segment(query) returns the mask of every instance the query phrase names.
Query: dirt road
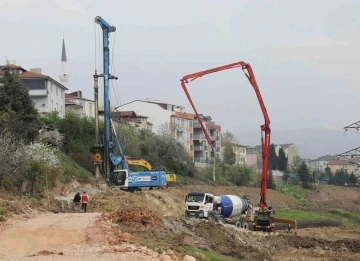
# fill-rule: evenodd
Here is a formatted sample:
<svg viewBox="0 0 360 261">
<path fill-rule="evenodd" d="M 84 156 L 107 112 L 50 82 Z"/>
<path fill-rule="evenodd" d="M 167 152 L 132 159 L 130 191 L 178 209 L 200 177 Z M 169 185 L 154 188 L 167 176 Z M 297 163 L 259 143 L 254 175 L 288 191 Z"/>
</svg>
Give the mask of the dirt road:
<svg viewBox="0 0 360 261">
<path fill-rule="evenodd" d="M 59 214 L 47 213 L 39 215 L 33 219 L 12 221 L 0 227 L 0 260 L 79 260 L 85 260 L 89 261 L 94 260 L 159 260 L 138 252 L 117 252 L 108 243 L 105 236 L 95 224 L 96 220 L 102 214 L 98 213 Z M 123 248 L 135 248 L 134 246 L 124 243 Z"/>
</svg>

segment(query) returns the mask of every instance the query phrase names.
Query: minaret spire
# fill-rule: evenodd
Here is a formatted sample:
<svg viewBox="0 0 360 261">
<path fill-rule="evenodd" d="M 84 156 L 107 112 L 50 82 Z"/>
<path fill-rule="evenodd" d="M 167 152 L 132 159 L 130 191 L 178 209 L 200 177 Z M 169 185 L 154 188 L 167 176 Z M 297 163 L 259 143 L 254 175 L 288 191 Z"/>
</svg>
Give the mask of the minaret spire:
<svg viewBox="0 0 360 261">
<path fill-rule="evenodd" d="M 59 76 L 59 77 L 61 84 L 68 88 L 69 77 L 68 72 L 67 60 L 66 53 L 65 42 L 64 37 L 64 33 L 63 36 L 62 48 L 61 61 L 61 73 Z"/>
</svg>

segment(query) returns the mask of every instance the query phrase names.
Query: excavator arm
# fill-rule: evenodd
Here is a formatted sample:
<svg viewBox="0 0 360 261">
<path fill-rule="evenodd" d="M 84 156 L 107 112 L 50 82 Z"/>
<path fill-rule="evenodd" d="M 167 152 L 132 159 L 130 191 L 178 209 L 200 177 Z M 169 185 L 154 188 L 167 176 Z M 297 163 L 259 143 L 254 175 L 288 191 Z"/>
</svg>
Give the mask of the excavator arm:
<svg viewBox="0 0 360 261">
<path fill-rule="evenodd" d="M 269 162 L 270 142 L 270 120 L 265 106 L 259 89 L 252 69 L 250 64 L 249 64 L 242 61 L 234 63 L 202 71 L 184 76 L 181 80 L 181 84 L 184 91 L 194 111 L 203 131 L 206 138 L 213 150 L 211 139 L 207 131 L 205 123 L 201 120 L 200 116 L 188 91 L 186 84 L 196 79 L 205 75 L 225 70 L 237 68 L 241 68 L 244 72 L 250 83 L 253 87 L 260 105 L 264 118 L 264 123 L 261 127 L 261 131 L 262 157 L 263 162 L 262 173 L 260 200 L 259 207 L 263 209 L 267 207 L 266 200 L 267 183 L 268 175 Z"/>
<path fill-rule="evenodd" d="M 148 170 L 152 170 L 152 168 L 151 164 L 147 161 L 141 158 L 135 158 L 127 156 L 125 156 L 125 159 L 128 165 L 132 165 L 141 166 L 147 169 Z"/>
</svg>

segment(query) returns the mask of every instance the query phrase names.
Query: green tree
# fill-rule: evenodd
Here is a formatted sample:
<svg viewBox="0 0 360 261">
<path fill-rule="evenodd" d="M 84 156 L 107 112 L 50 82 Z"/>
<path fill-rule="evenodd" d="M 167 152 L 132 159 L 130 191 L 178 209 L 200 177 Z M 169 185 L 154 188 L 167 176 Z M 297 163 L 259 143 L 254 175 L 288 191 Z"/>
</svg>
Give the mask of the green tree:
<svg viewBox="0 0 360 261">
<path fill-rule="evenodd" d="M 270 168 L 268 175 L 267 186 L 270 190 L 271 189 L 275 190 L 276 188 L 275 182 L 274 182 L 272 170 Z"/>
<path fill-rule="evenodd" d="M 298 172 L 298 170 L 301 165 L 303 161 L 303 159 L 299 156 L 295 156 L 293 159 L 291 167 L 291 170 L 295 172 Z"/>
<path fill-rule="evenodd" d="M 346 171 L 345 171 L 342 169 L 338 170 L 337 170 L 334 175 L 334 184 L 340 186 L 344 186 L 346 182 L 347 183 L 348 183 L 349 177 L 349 176 Z"/>
<path fill-rule="evenodd" d="M 276 153 L 275 146 L 276 145 L 272 144 L 270 146 L 270 166 L 272 170 L 277 170 L 278 168 L 278 158 Z"/>
<path fill-rule="evenodd" d="M 38 114 L 30 97 L 28 90 L 16 74 L 12 74 L 8 63 L 2 70 L 2 77 L 0 77 L 0 132 L 7 131 L 16 134 L 17 137 L 30 141 L 34 141 L 37 136 L 39 127 Z"/>
<path fill-rule="evenodd" d="M 349 183 L 353 185 L 356 185 L 357 181 L 358 183 L 356 176 L 355 177 L 354 173 L 351 173 L 349 177 Z"/>
<path fill-rule="evenodd" d="M 230 165 L 234 165 L 236 162 L 236 155 L 233 151 L 233 149 L 231 145 L 230 144 L 226 144 L 224 150 L 223 159 L 224 163 Z"/>
<path fill-rule="evenodd" d="M 287 164 L 288 160 L 286 156 L 285 152 L 283 148 L 280 148 L 279 151 L 278 162 L 277 167 L 278 165 L 278 170 L 281 171 L 285 171 L 287 168 Z"/>
<path fill-rule="evenodd" d="M 302 186 L 305 188 L 309 188 L 310 186 L 311 178 L 311 174 L 310 176 L 309 170 L 305 162 L 306 161 L 303 161 L 300 166 L 298 170 L 298 174 L 301 182 L 302 182 Z"/>
</svg>

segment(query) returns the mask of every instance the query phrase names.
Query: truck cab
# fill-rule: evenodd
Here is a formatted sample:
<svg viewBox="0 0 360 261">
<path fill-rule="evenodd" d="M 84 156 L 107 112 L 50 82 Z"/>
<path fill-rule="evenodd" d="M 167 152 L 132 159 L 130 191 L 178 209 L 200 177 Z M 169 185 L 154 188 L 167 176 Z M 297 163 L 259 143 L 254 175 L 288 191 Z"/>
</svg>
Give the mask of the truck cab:
<svg viewBox="0 0 360 261">
<path fill-rule="evenodd" d="M 185 213 L 185 217 L 207 218 L 209 213 L 213 212 L 214 208 L 214 200 L 215 196 L 211 194 L 202 192 L 191 192 L 186 196 L 185 200 L 186 204 Z"/>
</svg>

